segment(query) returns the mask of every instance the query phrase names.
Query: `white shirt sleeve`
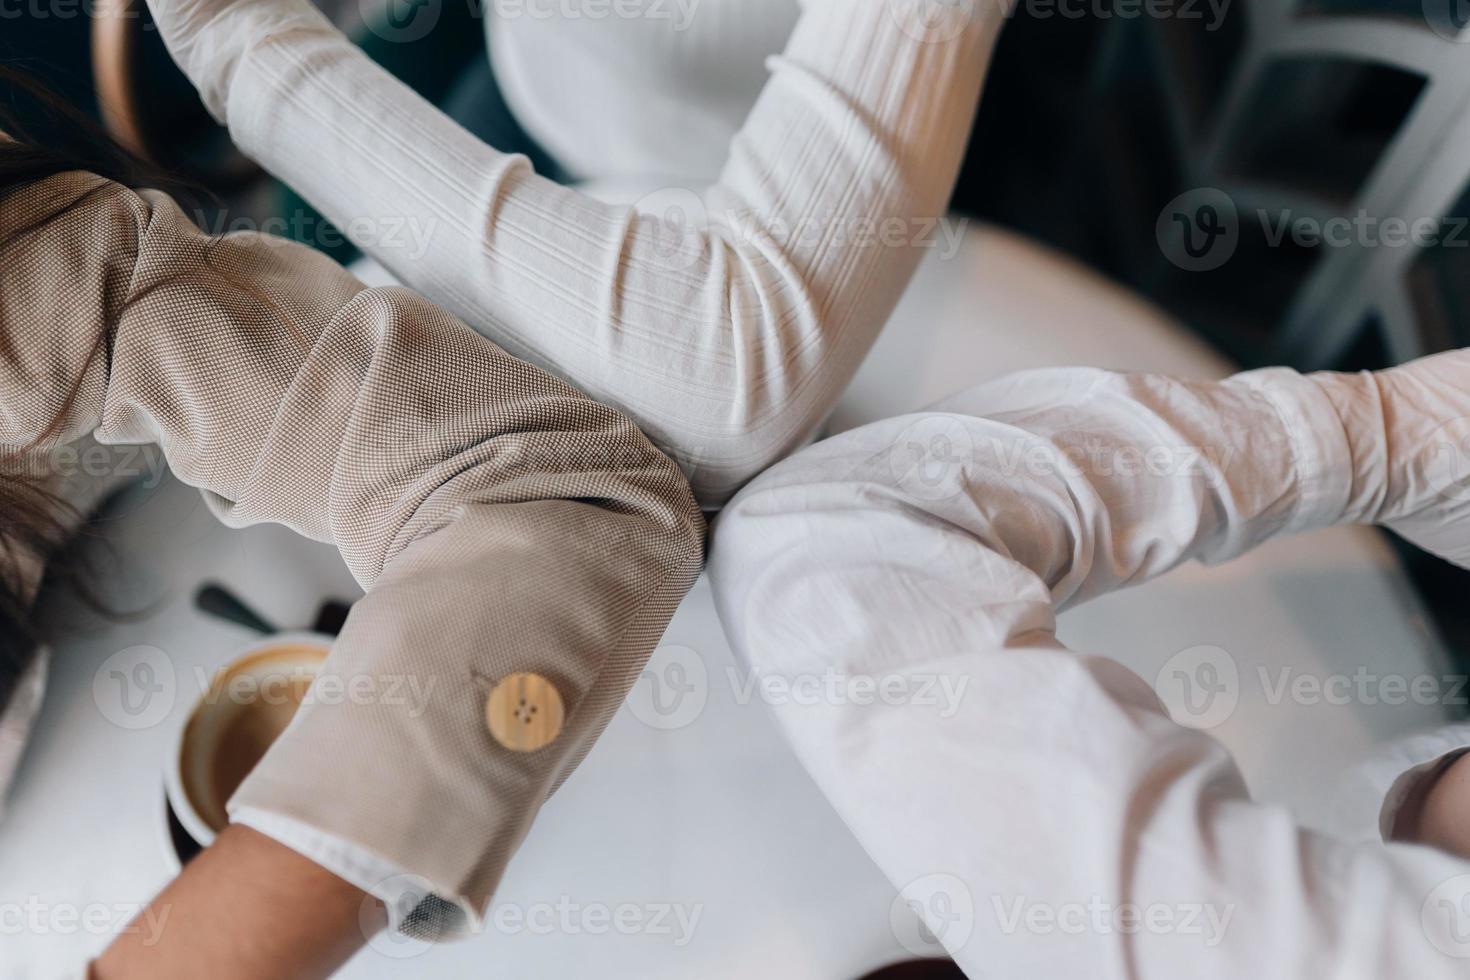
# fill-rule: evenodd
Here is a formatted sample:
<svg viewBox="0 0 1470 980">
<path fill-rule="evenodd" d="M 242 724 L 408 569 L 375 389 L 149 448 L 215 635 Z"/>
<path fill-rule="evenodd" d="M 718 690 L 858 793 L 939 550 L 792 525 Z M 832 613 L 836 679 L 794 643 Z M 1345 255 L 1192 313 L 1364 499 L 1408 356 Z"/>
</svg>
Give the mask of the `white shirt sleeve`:
<svg viewBox="0 0 1470 980">
<path fill-rule="evenodd" d="M 1252 802 L 1228 752 L 1208 735 L 1172 722 L 1149 685 L 1113 660 L 1066 649 L 1054 635 L 1058 609 L 1152 577 L 1188 560 L 1224 561 L 1277 534 L 1347 522 L 1407 522 L 1428 541 L 1457 539 L 1469 520 L 1429 447 L 1447 420 L 1470 415 L 1470 383 L 1465 354 L 1384 375 L 1304 377 L 1278 369 L 1205 385 L 1079 369 L 1022 373 L 975 389 L 920 414 L 878 423 L 822 443 L 773 468 L 735 498 L 718 523 L 709 564 L 722 621 L 757 673 L 789 682 L 825 672 L 890 695 L 880 702 L 839 696 L 774 707 L 799 756 L 870 853 L 972 975 L 1171 978 L 1461 977 L 1470 948 L 1470 869 L 1464 860 L 1421 846 L 1350 843 L 1300 828 L 1284 808 Z M 1446 730 L 1400 758 L 1411 768 L 1464 744 L 1464 730 Z M 1364 799 L 1368 819 L 1378 820 L 1396 774 L 1378 768 L 1378 797 Z M 956 698 L 901 697 L 939 687 Z"/>
<path fill-rule="evenodd" d="M 1336 799 L 1336 818 L 1331 829 L 1346 841 L 1389 840 L 1398 813 L 1419 781 L 1457 758 L 1470 748 L 1470 724 L 1454 724 L 1418 733 L 1390 742 L 1343 777 Z"/>
<path fill-rule="evenodd" d="M 243 150 L 297 190 L 400 279 L 451 310 L 506 350 L 563 376 L 595 398 L 621 407 L 688 472 L 702 502 L 717 505 L 746 480 L 802 443 L 820 425 L 884 325 L 924 251 L 937 245 L 1003 10 L 996 2 L 938 4 L 908 0 L 808 0 L 785 54 L 770 61 L 772 77 L 733 145 L 721 179 L 709 188 L 669 188 L 642 199 L 636 209 L 605 204 L 536 176 L 526 161 L 483 145 L 367 58 L 303 0 L 149 0 L 171 52 Z"/>
</svg>

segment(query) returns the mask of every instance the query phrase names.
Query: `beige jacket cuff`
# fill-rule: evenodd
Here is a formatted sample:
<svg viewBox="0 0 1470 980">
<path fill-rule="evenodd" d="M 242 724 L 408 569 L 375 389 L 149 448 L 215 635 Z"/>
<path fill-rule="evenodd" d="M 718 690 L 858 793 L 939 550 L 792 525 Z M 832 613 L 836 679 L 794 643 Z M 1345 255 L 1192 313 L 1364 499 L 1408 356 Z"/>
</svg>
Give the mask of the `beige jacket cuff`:
<svg viewBox="0 0 1470 980">
<path fill-rule="evenodd" d="M 382 696 L 320 700 L 307 705 L 230 802 L 232 814 L 246 807 L 277 814 L 351 841 L 431 884 L 434 893 L 462 910 L 473 927 L 542 804 L 585 755 L 623 699 L 699 567 L 693 562 L 669 572 L 637 557 L 638 524 L 584 503 L 560 501 L 501 507 L 469 506 L 452 525 L 416 542 L 388 565 L 372 590 L 356 606 L 322 671 L 338 691 L 382 692 Z M 486 700 L 495 681 L 521 671 L 539 674 L 555 684 L 567 708 L 560 737 L 537 752 L 513 752 L 495 740 L 486 725 Z M 409 924 L 406 931 L 430 939 L 444 938 L 455 924 L 442 919 Z M 615 570 L 605 558 L 627 554 L 626 568 Z"/>
</svg>

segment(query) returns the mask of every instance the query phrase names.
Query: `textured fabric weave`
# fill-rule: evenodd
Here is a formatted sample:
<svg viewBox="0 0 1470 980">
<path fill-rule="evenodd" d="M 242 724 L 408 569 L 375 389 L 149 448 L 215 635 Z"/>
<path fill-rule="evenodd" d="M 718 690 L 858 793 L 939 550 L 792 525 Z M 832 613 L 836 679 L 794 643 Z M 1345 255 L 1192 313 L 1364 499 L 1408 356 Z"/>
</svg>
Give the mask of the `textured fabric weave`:
<svg viewBox="0 0 1470 980">
<path fill-rule="evenodd" d="M 1462 566 L 1470 567 L 1470 352 L 1458 350 L 1374 375 L 1307 375 L 1277 368 L 1204 384 L 1075 368 L 1021 372 L 956 395 L 925 412 L 868 425 L 808 449 L 760 476 L 727 507 L 716 530 L 710 571 L 721 618 L 735 647 L 765 680 L 837 676 L 844 697 L 783 701 L 773 709 L 796 751 L 860 841 L 969 976 L 1168 980 L 1448 978 L 1465 976 L 1467 861 L 1429 847 L 1346 841 L 1300 827 L 1286 808 L 1252 800 L 1229 752 L 1210 735 L 1242 688 L 1228 652 L 1207 644 L 1175 655 L 1163 667 L 1192 685 L 1171 719 L 1151 685 L 1116 661 L 1059 642 L 1057 612 L 1159 575 L 1189 560 L 1224 562 L 1277 535 L 1346 523 L 1382 523 Z M 1470 726 L 1456 725 L 1398 746 L 1345 800 L 1360 808 L 1347 823 L 1386 825 L 1424 763 L 1470 745 Z"/>
<path fill-rule="evenodd" d="M 150 8 L 174 57 L 243 150 L 303 195 L 399 279 L 457 314 L 497 343 L 623 409 L 685 468 L 702 503 L 717 507 L 740 485 L 808 440 L 822 424 L 888 319 L 921 258 L 955 231 L 941 224 L 957 177 L 991 50 L 1004 20 L 1006 3 L 934 3 L 929 0 L 806 0 L 783 56 L 770 59 L 771 77 L 732 144 L 720 179 L 709 187 L 651 176 L 663 189 L 626 206 L 608 205 L 533 174 L 525 159 L 484 145 L 370 61 L 304 0 L 150 0 Z M 726 2 L 697 8 L 695 35 L 717 45 L 736 34 L 718 26 L 734 9 Z M 407 220 L 422 234 L 417 249 L 372 231 Z M 574 97 L 596 104 L 598 92 L 579 89 Z M 677 85 L 659 103 L 678 102 Z M 641 27 L 667 34 L 675 25 Z M 605 28 L 620 35 L 637 25 Z"/>
<path fill-rule="evenodd" d="M 424 879 L 472 913 L 482 907 L 543 800 L 581 759 L 622 698 L 701 566 L 703 522 L 684 477 L 625 417 L 501 351 L 448 314 L 405 289 L 367 289 L 335 264 L 306 248 L 255 234 L 208 239 L 162 194 L 139 195 L 90 175 L 67 173 L 0 199 L 0 325 L 17 354 L 0 368 L 0 443 L 26 444 L 64 411 L 63 440 L 92 432 L 101 443 L 158 443 L 178 477 L 201 489 L 214 512 L 232 526 L 274 521 L 336 546 L 368 594 L 355 607 L 323 671 L 350 696 L 309 701 L 232 802 L 282 814 L 360 844 Z M 568 708 L 562 736 L 541 752 L 513 755 L 491 739 L 483 719 L 487 685 L 516 670 L 538 672 L 556 683 Z M 80 378 L 80 396 L 68 408 L 64 396 Z M 420 702 L 400 696 L 413 689 L 428 692 Z M 101 356 L 87 357 L 102 334 Z"/>
</svg>

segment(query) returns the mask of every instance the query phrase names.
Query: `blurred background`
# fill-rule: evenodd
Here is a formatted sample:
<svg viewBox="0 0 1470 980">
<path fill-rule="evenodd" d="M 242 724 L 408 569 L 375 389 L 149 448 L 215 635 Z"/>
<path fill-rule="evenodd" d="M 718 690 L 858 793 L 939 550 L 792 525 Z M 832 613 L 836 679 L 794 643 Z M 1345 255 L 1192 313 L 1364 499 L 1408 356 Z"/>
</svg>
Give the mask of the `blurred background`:
<svg viewBox="0 0 1470 980">
<path fill-rule="evenodd" d="M 954 205 L 958 211 L 1008 227 L 1060 249 L 1147 297 L 1245 367 L 1281 362 L 1304 370 L 1376 368 L 1470 341 L 1470 57 L 1457 0 L 1172 0 L 1164 15 L 1146 16 L 1143 0 L 1045 0 L 1021 5 L 1001 40 Z M 353 249 L 304 205 L 238 157 L 175 70 L 140 5 L 114 0 L 109 17 L 88 17 L 89 0 L 65 18 L 53 3 L 41 17 L 12 2 L 0 29 L 0 61 L 28 69 L 146 155 L 215 192 L 196 211 L 215 231 L 229 231 L 231 221 L 297 215 L 282 231 L 348 261 Z M 476 4 L 443 2 L 436 30 L 408 43 L 372 27 L 390 12 L 375 2 L 328 2 L 324 6 L 378 60 L 441 106 L 453 103 L 465 68 L 486 58 Z M 1470 605 L 1461 600 L 1470 577 L 1399 545 L 1451 648 L 1470 649 Z"/>
</svg>

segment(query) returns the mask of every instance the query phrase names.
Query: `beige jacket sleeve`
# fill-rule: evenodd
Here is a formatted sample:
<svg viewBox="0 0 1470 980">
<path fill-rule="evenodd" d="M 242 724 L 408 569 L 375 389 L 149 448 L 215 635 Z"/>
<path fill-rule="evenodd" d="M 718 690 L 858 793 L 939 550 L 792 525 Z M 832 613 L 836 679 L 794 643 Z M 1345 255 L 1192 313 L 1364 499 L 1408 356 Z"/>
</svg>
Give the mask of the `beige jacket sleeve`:
<svg viewBox="0 0 1470 980">
<path fill-rule="evenodd" d="M 439 309 L 405 289 L 368 289 L 314 251 L 258 235 L 206 238 L 161 194 L 138 195 L 89 175 L 57 176 L 0 202 L 0 242 L 11 236 L 0 269 L 0 324 L 15 356 L 0 360 L 0 443 L 23 444 L 64 414 L 62 439 L 93 432 L 101 443 L 158 443 L 178 478 L 199 487 L 215 512 L 231 526 L 274 521 L 336 546 L 366 591 L 333 649 L 324 672 L 352 690 L 414 689 L 428 694 L 421 704 L 388 697 L 309 703 L 230 804 L 282 814 L 359 844 L 425 880 L 472 915 L 483 907 L 541 804 L 585 754 L 619 703 L 699 570 L 704 526 L 684 478 L 625 417 L 511 357 Z M 493 739 L 485 724 L 486 686 L 517 671 L 549 678 L 565 701 L 566 721 L 557 740 L 536 752 L 512 753 Z"/>
</svg>

